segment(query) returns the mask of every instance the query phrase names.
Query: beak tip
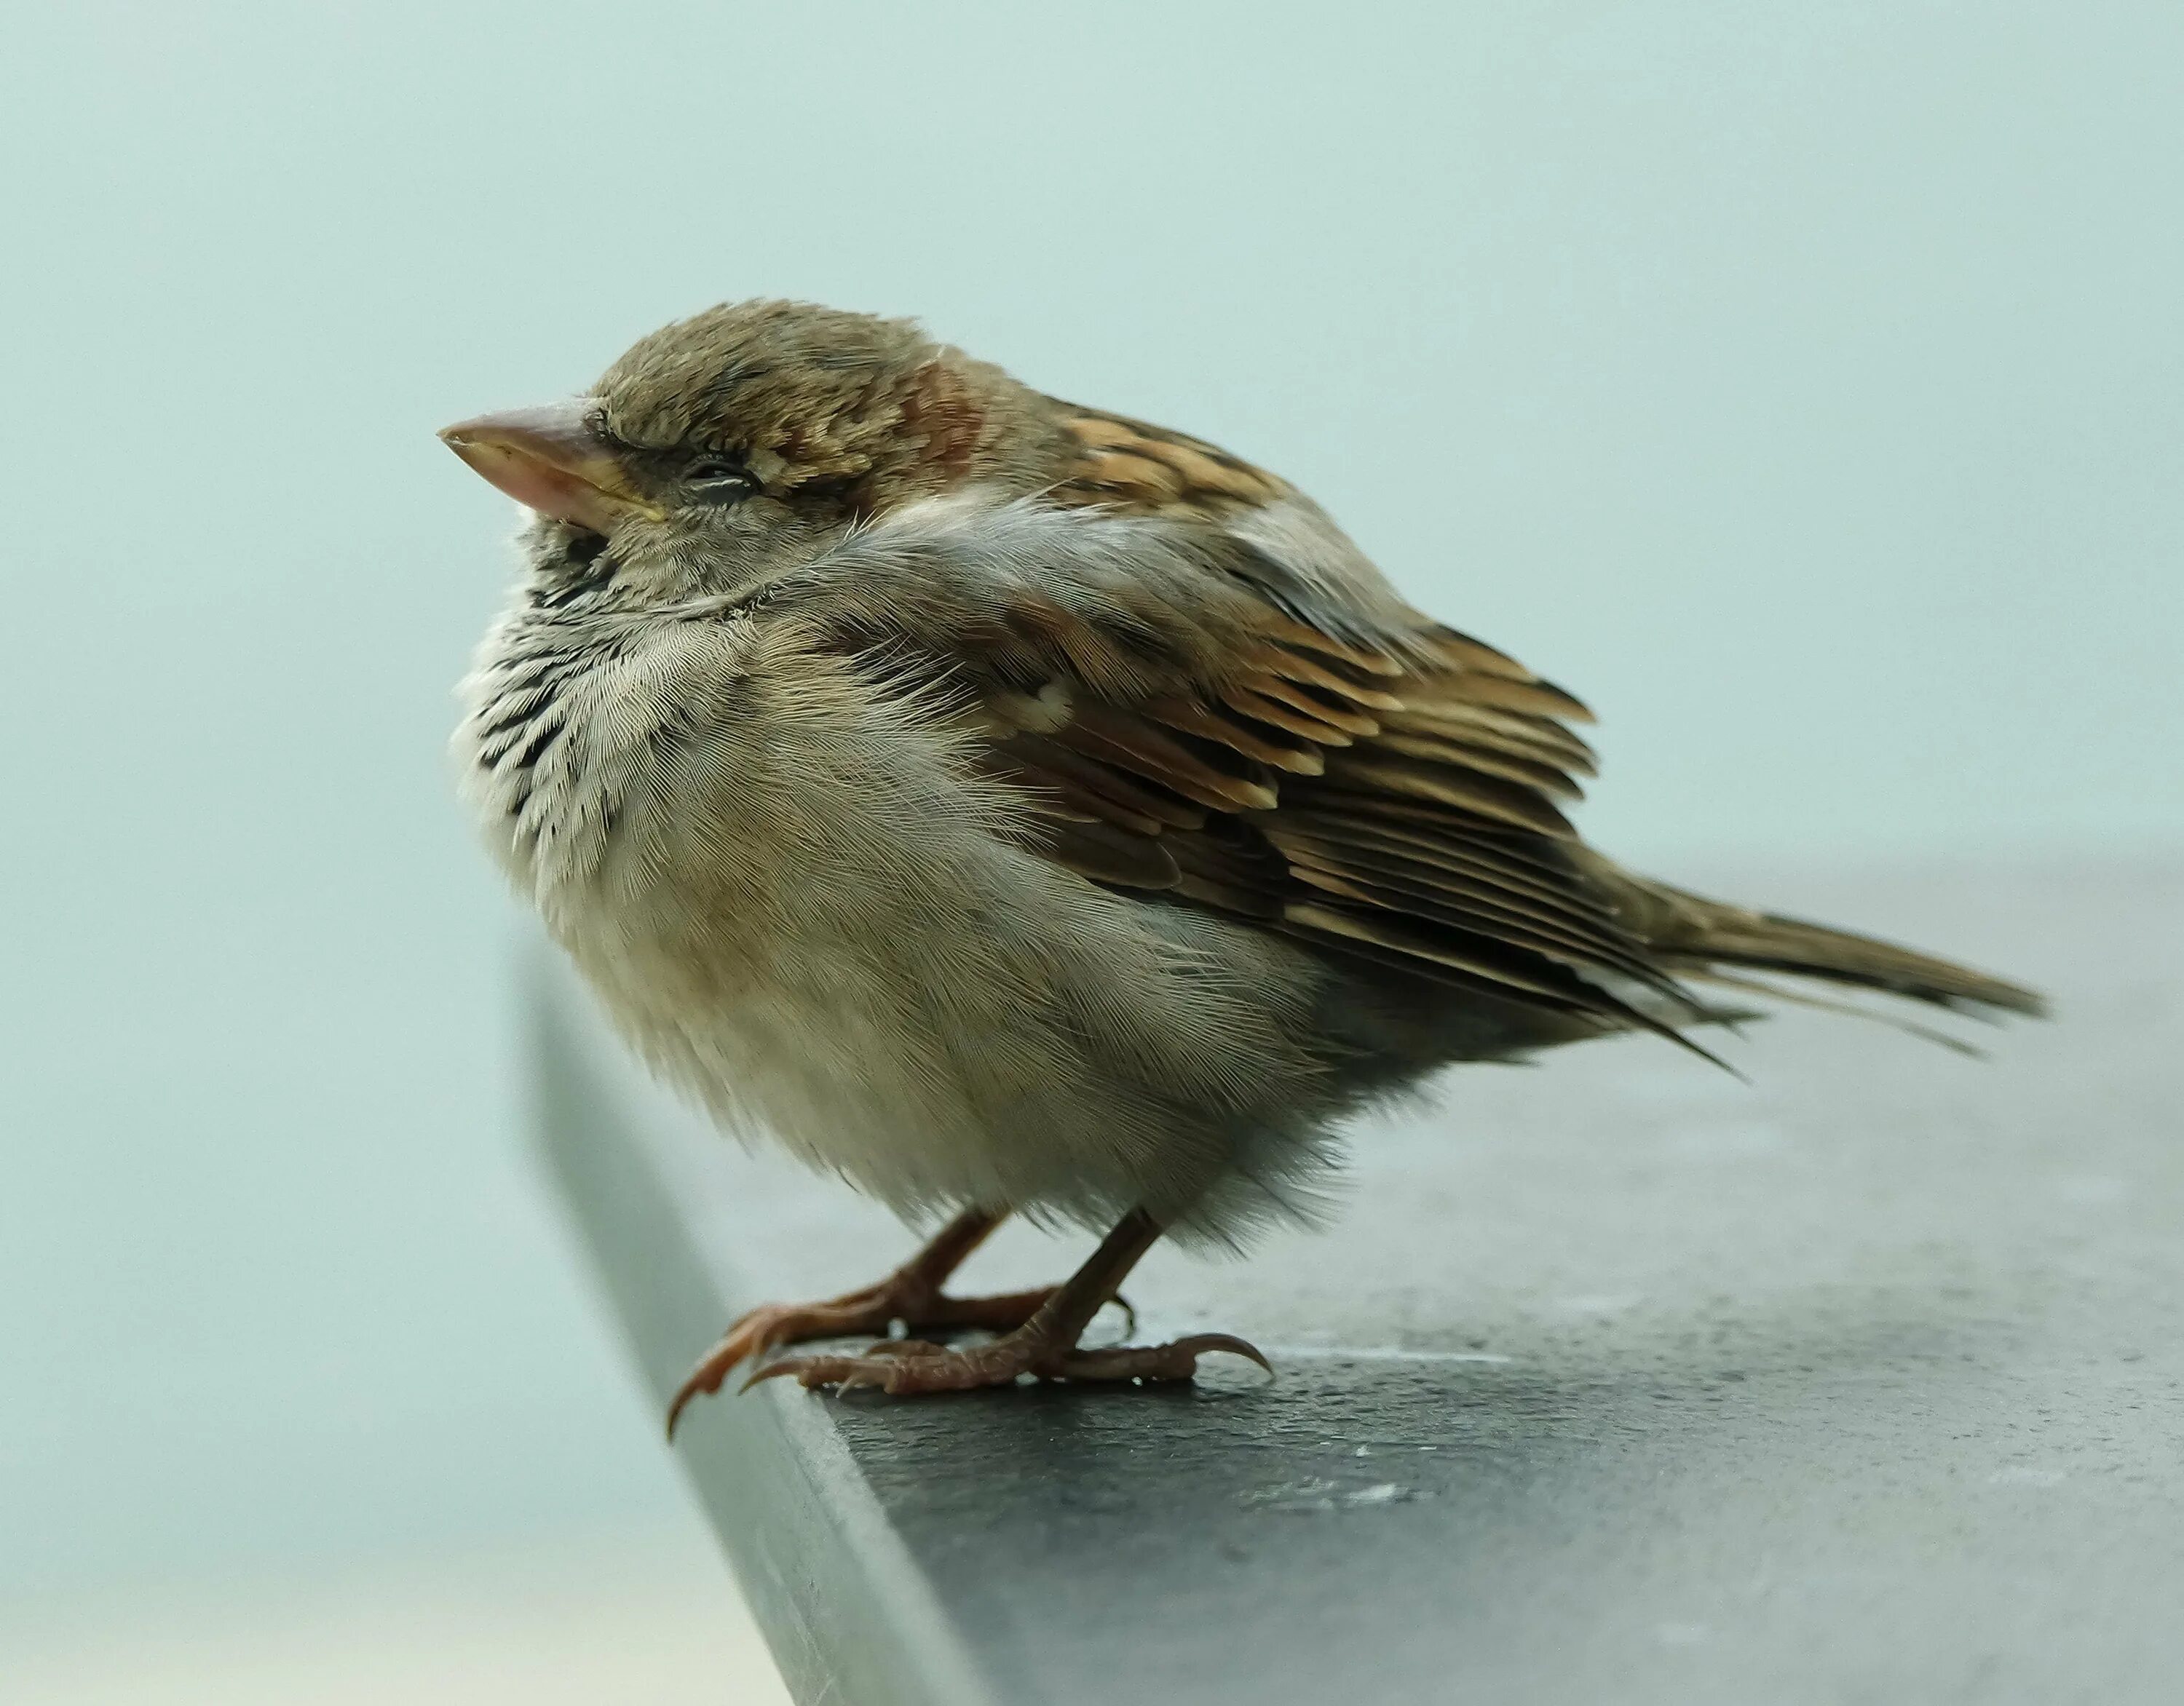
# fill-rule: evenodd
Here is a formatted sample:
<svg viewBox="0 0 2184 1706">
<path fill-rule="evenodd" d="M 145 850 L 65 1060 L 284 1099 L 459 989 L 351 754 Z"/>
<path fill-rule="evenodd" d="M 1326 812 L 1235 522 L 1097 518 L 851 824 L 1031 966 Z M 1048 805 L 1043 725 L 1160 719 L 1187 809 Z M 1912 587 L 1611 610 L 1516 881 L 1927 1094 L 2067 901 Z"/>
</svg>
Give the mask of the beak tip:
<svg viewBox="0 0 2184 1706">
<path fill-rule="evenodd" d="M 469 418 L 439 430 L 436 436 L 469 467 L 515 500 L 538 513 L 604 534 L 618 519 L 632 512 L 656 515 L 627 485 L 610 446 L 604 442 L 593 420 L 595 401 L 581 398 L 540 408 L 512 410 Z"/>
</svg>

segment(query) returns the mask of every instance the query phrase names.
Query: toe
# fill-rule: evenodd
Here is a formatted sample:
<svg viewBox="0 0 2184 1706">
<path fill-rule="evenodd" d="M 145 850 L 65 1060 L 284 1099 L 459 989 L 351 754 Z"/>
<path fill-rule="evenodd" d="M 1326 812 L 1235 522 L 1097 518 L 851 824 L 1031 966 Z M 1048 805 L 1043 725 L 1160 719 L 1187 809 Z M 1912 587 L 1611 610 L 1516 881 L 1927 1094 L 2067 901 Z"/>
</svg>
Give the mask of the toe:
<svg viewBox="0 0 2184 1706">
<path fill-rule="evenodd" d="M 756 1370 L 745 1381 L 739 1391 L 747 1392 L 762 1382 L 784 1377 L 793 1377 L 807 1388 L 847 1379 L 862 1359 L 847 1356 L 803 1356 L 782 1359 Z"/>
<path fill-rule="evenodd" d="M 906 1357 L 946 1354 L 946 1348 L 934 1342 L 912 1338 L 881 1340 L 868 1348 L 864 1355 L 868 1358 Z"/>
<path fill-rule="evenodd" d="M 1069 1381 L 1181 1381 L 1194 1379 L 1199 1358 L 1212 1353 L 1232 1353 L 1255 1363 L 1271 1375 L 1274 1371 L 1264 1355 L 1247 1342 L 1228 1334 L 1210 1333 L 1190 1336 L 1162 1345 L 1145 1347 L 1127 1346 L 1077 1350 L 1046 1365 L 1039 1371 L 1049 1377 Z"/>
<path fill-rule="evenodd" d="M 1028 1365 L 1029 1348 L 1001 1342 L 964 1352 L 916 1341 L 889 1341 L 857 1355 L 808 1355 L 782 1359 L 755 1372 L 744 1384 L 744 1391 L 765 1381 L 792 1376 L 807 1388 L 831 1386 L 844 1390 L 872 1386 L 898 1397 L 1011 1385 Z"/>
</svg>

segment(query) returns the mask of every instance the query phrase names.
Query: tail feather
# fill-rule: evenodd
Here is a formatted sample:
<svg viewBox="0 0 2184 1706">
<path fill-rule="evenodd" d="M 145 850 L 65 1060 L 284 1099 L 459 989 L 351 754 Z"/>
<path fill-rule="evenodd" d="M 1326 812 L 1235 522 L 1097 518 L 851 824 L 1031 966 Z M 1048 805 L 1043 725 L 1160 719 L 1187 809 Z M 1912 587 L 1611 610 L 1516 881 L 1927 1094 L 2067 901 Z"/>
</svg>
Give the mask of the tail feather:
<svg viewBox="0 0 2184 1706">
<path fill-rule="evenodd" d="M 1828 983 L 1875 991 L 1957 1012 L 1989 1017 L 2004 1014 L 2043 1016 L 2048 1003 L 2037 991 L 1895 944 L 1813 923 L 1719 903 L 1650 882 L 1635 884 L 1634 925 L 1667 966 L 1702 979 L 1717 969 L 1735 969 L 1820 980 Z"/>
<path fill-rule="evenodd" d="M 1985 1051 L 1975 1043 L 1933 1025 L 1919 1023 L 1896 1011 L 1869 1005 L 1854 998 L 1831 998 L 1802 987 L 1791 987 L 1712 966 L 1686 975 L 1713 987 L 1728 988 L 1758 996 L 1767 1002 L 1788 1004 L 1874 1022 L 1971 1058 L 1986 1059 Z M 1764 1010 L 1757 1010 L 1739 1017 L 1764 1017 Z"/>
</svg>

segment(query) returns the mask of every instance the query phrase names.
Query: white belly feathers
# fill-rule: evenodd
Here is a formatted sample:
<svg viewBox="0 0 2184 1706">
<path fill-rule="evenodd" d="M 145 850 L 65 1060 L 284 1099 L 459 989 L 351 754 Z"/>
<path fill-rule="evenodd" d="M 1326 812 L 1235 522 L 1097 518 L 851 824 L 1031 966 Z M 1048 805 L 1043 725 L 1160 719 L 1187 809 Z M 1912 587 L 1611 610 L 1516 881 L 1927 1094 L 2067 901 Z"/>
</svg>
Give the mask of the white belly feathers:
<svg viewBox="0 0 2184 1706">
<path fill-rule="evenodd" d="M 886 686 L 788 623 L 749 619 L 644 624 L 520 610 L 490 633 L 465 690 L 467 713 L 455 741 L 465 792 L 496 853 L 647 1061 L 742 1135 L 767 1129 L 796 1152 L 907 1212 L 982 1202 L 1100 1225 L 1142 1202 L 1180 1216 L 1256 1142 L 1273 1109 L 1304 1110 L 1315 1086 L 1281 1036 L 1306 1028 L 1312 979 L 1291 949 L 1252 932 L 1113 895 L 1011 844 L 1017 802 L 967 768 L 960 735 L 928 700 Z M 1301 990 L 1292 1010 L 1271 1010 L 1264 991 Z"/>
</svg>

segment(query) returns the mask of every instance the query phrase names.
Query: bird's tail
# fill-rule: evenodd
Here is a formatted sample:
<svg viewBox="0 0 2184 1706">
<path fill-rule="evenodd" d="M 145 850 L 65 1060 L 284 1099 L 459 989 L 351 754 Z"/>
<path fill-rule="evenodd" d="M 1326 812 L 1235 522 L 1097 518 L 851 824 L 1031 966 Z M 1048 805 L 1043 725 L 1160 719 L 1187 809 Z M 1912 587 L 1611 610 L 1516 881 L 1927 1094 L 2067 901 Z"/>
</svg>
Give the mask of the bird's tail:
<svg viewBox="0 0 2184 1706">
<path fill-rule="evenodd" d="M 1706 899 L 1659 884 L 1632 878 L 1627 918 L 1668 970 L 1685 979 L 1709 982 L 1802 1004 L 1835 1007 L 1842 1005 L 1773 981 L 1778 975 L 1876 992 L 1985 1018 L 2009 1014 L 2041 1016 L 2048 1010 L 2044 997 L 2030 988 L 1908 948 L 1820 925 Z M 1852 1008 L 1864 1016 L 1883 1017 L 1868 1008 Z"/>
</svg>

